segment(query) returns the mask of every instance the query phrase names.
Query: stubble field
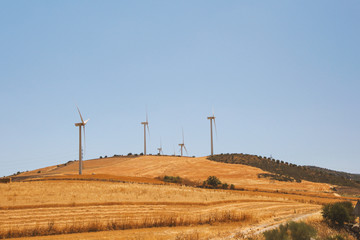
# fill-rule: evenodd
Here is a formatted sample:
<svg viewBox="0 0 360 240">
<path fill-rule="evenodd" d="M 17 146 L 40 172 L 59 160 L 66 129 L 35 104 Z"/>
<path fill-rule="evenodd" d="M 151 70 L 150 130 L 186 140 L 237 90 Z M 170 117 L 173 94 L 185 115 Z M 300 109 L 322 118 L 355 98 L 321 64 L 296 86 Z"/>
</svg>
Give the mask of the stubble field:
<svg viewBox="0 0 360 240">
<path fill-rule="evenodd" d="M 235 222 L 249 224 L 276 217 L 281 217 L 292 214 L 308 213 L 319 210 L 319 205 L 294 200 L 274 194 L 255 194 L 237 191 L 203 189 L 173 185 L 156 185 L 132 183 L 101 182 L 91 181 L 59 181 L 46 181 L 22 182 L 0 185 L 1 194 L 0 201 L 0 226 L 2 230 L 2 236 L 21 236 L 22 233 L 32 232 L 51 231 L 61 233 L 101 230 L 125 229 L 151 227 L 182 226 Z"/>
<path fill-rule="evenodd" d="M 64 165 L 50 167 L 25 173 L 19 176 L 22 181 L 0 185 L 0 237 L 23 237 L 49 235 L 37 239 L 111 239 L 131 239 L 130 236 L 139 236 L 133 239 L 173 239 L 232 238 L 257 227 L 266 226 L 319 212 L 323 203 L 338 201 L 345 199 L 333 194 L 327 184 L 311 183 L 287 183 L 279 182 L 273 183 L 257 178 L 257 173 L 262 171 L 256 168 L 211 162 L 203 158 L 190 158 L 145 156 L 140 158 L 118 158 L 94 160 L 85 162 L 84 176 L 75 175 L 77 166 L 74 162 Z M 207 175 L 215 175 L 229 183 L 235 183 L 238 190 L 205 189 L 164 183 L 153 178 L 164 175 L 179 175 L 195 181 L 205 180 Z M 200 169 L 197 165 L 205 163 L 209 165 Z M 86 232 L 107 231 L 96 233 Z"/>
</svg>

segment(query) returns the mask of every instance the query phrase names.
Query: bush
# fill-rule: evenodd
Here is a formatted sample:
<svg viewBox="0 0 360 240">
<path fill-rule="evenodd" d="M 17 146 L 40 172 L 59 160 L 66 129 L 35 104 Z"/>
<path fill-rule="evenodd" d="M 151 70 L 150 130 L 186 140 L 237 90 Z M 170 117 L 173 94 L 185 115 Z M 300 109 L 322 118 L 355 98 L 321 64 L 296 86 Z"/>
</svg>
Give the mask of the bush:
<svg viewBox="0 0 360 240">
<path fill-rule="evenodd" d="M 349 201 L 346 201 L 342 202 L 338 202 L 331 204 L 325 204 L 322 210 L 322 215 L 325 221 L 326 221 L 336 226 L 338 226 L 342 227 L 345 223 L 349 223 L 354 222 L 355 218 L 353 214 L 354 209 L 352 203 Z"/>
<path fill-rule="evenodd" d="M 313 227 L 309 225 L 304 222 L 291 222 L 285 225 L 280 225 L 278 229 L 271 230 L 264 232 L 265 239 L 268 240 L 310 240 L 311 238 L 316 236 L 316 231 Z"/>
<path fill-rule="evenodd" d="M 304 222 L 298 222 L 300 223 L 294 222 L 290 222 L 288 225 L 291 235 L 292 240 L 309 240 L 313 237 L 316 236 L 316 231 L 313 227 L 309 225 Z"/>
<path fill-rule="evenodd" d="M 228 187 L 229 187 L 227 183 L 223 183 L 221 188 L 224 189 L 228 189 Z"/>
<path fill-rule="evenodd" d="M 164 182 L 178 183 L 182 183 L 183 181 L 183 179 L 181 177 L 177 176 L 176 177 L 172 176 L 167 176 L 165 175 L 163 179 Z"/>
<path fill-rule="evenodd" d="M 235 188 L 234 184 L 231 184 L 230 187 L 231 190 L 235 190 Z"/>
<path fill-rule="evenodd" d="M 266 231 L 262 234 L 264 234 L 266 240 L 289 240 L 289 239 L 287 231 L 287 225 L 280 225 L 278 229 L 274 229 L 272 230 Z"/>
<path fill-rule="evenodd" d="M 204 183 L 209 186 L 215 188 L 217 188 L 219 184 L 220 186 L 221 182 L 216 176 L 209 176 L 207 180 Z"/>
</svg>

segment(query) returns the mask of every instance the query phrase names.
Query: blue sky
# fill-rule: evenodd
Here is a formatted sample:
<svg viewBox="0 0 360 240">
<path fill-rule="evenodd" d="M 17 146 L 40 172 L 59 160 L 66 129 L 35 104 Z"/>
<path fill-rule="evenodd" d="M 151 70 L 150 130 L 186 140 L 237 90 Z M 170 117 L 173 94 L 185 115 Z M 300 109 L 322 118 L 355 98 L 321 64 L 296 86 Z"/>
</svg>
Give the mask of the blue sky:
<svg viewBox="0 0 360 240">
<path fill-rule="evenodd" d="M 86 159 L 115 154 L 139 153 L 143 151 L 143 130 L 140 122 L 145 120 L 146 108 L 149 116 L 150 137 L 148 141 L 148 152 L 155 154 L 161 137 L 165 154 L 180 153 L 177 144 L 181 142 L 181 131 L 183 127 L 189 155 L 204 156 L 210 153 L 209 121 L 205 118 L 215 111 L 218 135 L 214 142 L 215 153 L 246 153 L 267 156 L 301 165 L 315 165 L 332 169 L 360 173 L 360 107 L 360 66 L 360 1 L 341 1 L 156 1 L 45 1 L 0 1 L 0 105 L 2 114 L 0 120 L 0 176 L 66 162 L 78 158 L 78 130 L 73 124 L 80 121 L 75 105 L 79 106 L 85 118 L 90 118 L 86 130 Z"/>
</svg>

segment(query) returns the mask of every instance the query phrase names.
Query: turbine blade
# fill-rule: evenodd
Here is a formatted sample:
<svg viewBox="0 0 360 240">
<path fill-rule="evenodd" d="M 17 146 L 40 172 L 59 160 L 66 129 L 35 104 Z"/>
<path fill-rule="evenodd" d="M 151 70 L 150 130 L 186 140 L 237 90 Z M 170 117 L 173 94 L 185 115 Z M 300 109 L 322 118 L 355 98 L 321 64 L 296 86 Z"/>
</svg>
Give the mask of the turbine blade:
<svg viewBox="0 0 360 240">
<path fill-rule="evenodd" d="M 217 139 L 218 134 L 217 133 L 216 122 L 214 117 L 214 125 L 216 137 Z"/>
<path fill-rule="evenodd" d="M 76 106 L 80 116 L 82 123 L 84 123 L 82 116 L 78 107 L 79 106 Z"/>
<path fill-rule="evenodd" d="M 187 156 L 188 154 L 188 152 L 185 145 L 184 144 L 184 149 L 185 149 Z"/>
<path fill-rule="evenodd" d="M 84 146 L 83 155 L 85 155 L 86 149 L 86 140 L 85 129 L 85 125 L 83 126 L 84 138 Z"/>
<path fill-rule="evenodd" d="M 182 143 L 184 144 L 184 132 L 182 127 L 182 141 L 183 139 Z"/>
<path fill-rule="evenodd" d="M 150 133 L 149 126 L 150 125 L 146 124 L 148 133 L 149 135 L 149 139 L 150 137 Z"/>
<path fill-rule="evenodd" d="M 86 123 L 91 119 L 88 119 L 84 121 L 84 125 L 86 125 Z"/>
</svg>

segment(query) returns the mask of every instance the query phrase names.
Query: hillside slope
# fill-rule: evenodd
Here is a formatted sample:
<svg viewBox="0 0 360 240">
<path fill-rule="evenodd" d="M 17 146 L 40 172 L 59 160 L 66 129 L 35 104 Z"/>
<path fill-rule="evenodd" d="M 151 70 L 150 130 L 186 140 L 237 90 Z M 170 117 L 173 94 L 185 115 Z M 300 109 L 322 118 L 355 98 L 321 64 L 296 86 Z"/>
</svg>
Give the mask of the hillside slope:
<svg viewBox="0 0 360 240">
<path fill-rule="evenodd" d="M 232 164 L 246 165 L 256 167 L 266 171 L 280 175 L 284 178 L 289 177 L 289 178 L 300 182 L 300 181 L 305 180 L 315 182 L 327 183 L 336 185 L 360 188 L 360 182 L 356 180 L 358 176 L 355 174 L 350 174 L 326 169 L 317 167 L 305 166 L 300 166 L 282 161 L 264 157 L 254 155 L 246 154 L 222 154 L 209 157 L 207 158 L 214 161 Z"/>
<path fill-rule="evenodd" d="M 266 178 L 259 178 L 258 175 L 269 173 L 258 168 L 240 164 L 229 164 L 208 160 L 207 157 L 192 158 L 188 157 L 166 156 L 142 156 L 134 157 L 120 156 L 116 157 L 88 160 L 83 162 L 83 174 L 91 175 L 94 174 L 135 177 L 155 178 L 163 175 L 174 176 L 178 176 L 195 181 L 204 181 L 209 176 L 216 176 L 223 182 L 230 184 L 234 184 L 237 188 L 256 189 L 262 189 L 292 191 L 321 192 L 329 192 L 330 186 L 327 184 L 304 181 L 300 183 L 294 182 L 287 182 L 270 180 Z M 78 174 L 78 162 L 69 162 L 64 164 L 35 170 L 18 175 L 17 177 L 36 177 L 55 176 L 74 175 Z"/>
</svg>

